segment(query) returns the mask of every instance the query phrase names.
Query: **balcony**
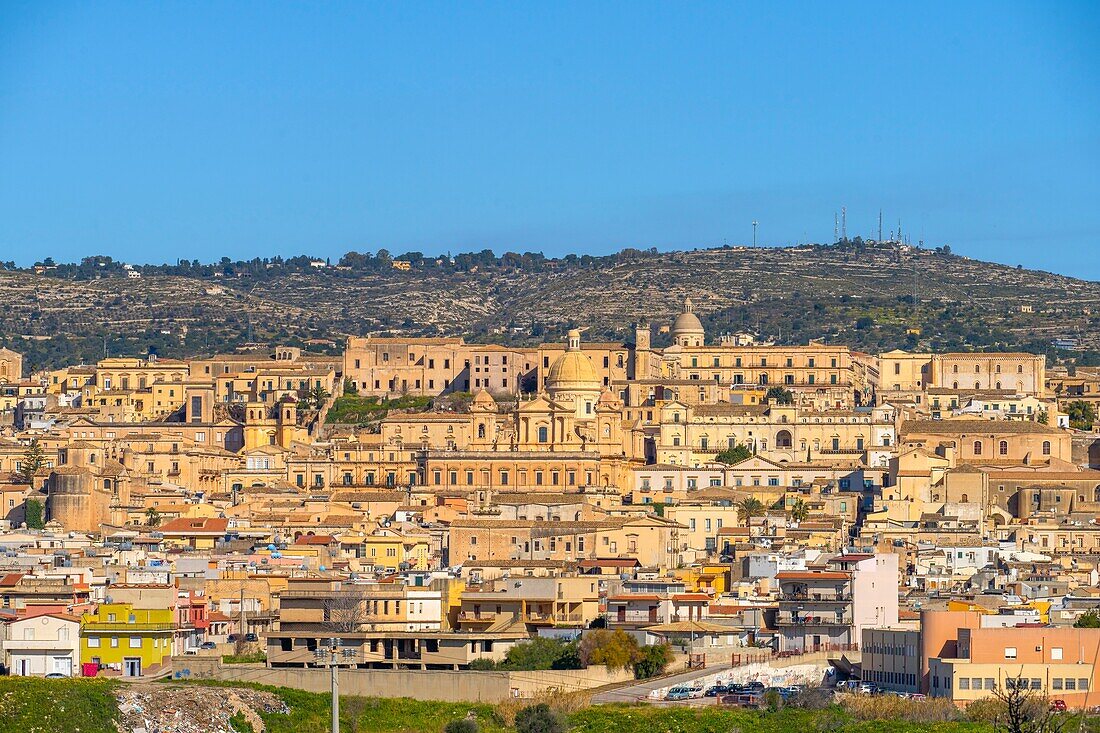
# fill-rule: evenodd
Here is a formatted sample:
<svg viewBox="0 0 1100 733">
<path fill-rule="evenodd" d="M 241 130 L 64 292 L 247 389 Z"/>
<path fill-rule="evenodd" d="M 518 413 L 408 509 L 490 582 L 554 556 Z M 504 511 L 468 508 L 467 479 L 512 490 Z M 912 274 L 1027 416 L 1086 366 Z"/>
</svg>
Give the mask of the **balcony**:
<svg viewBox="0 0 1100 733">
<path fill-rule="evenodd" d="M 792 612 L 780 611 L 776 618 L 776 624 L 780 626 L 849 626 L 853 623 L 851 614 Z"/>
<path fill-rule="evenodd" d="M 160 632 L 169 631 L 173 631 L 175 627 L 173 623 L 137 622 L 133 623 L 123 622 L 89 622 L 83 625 L 82 632 L 87 632 L 91 633 L 102 632 L 122 631 L 126 632 L 147 631 Z"/>
<path fill-rule="evenodd" d="M 852 596 L 850 592 L 811 592 L 795 592 L 785 593 L 780 597 L 780 601 L 805 602 L 842 603 L 851 602 Z"/>
<path fill-rule="evenodd" d="M 506 614 L 487 611 L 476 612 L 470 611 L 461 611 L 458 616 L 459 621 L 465 623 L 492 623 Z"/>
</svg>

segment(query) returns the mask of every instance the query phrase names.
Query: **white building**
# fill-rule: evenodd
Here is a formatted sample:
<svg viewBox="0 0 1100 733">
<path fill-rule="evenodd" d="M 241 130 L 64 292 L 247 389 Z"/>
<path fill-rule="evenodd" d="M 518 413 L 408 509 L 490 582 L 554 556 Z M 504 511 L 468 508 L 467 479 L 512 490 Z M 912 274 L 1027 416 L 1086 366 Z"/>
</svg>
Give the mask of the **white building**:
<svg viewBox="0 0 1100 733">
<path fill-rule="evenodd" d="M 3 643 L 3 653 L 5 664 L 11 675 L 22 676 L 43 676 L 54 673 L 69 676 L 76 674 L 79 658 L 80 623 L 78 617 L 57 613 L 22 618 L 8 623 L 6 637 Z"/>
</svg>

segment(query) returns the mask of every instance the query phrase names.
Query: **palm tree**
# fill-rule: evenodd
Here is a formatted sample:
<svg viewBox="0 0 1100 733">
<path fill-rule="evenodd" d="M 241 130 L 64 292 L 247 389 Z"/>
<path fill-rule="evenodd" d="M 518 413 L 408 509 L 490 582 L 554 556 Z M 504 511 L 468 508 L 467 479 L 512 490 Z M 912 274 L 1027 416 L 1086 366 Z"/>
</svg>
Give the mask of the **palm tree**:
<svg viewBox="0 0 1100 733">
<path fill-rule="evenodd" d="M 307 394 L 313 405 L 318 409 L 322 407 L 324 403 L 330 396 L 329 392 L 322 386 L 317 386 Z"/>
<path fill-rule="evenodd" d="M 789 511 L 792 520 L 797 523 L 800 523 L 808 517 L 809 513 L 809 509 L 803 500 L 800 498 L 795 500 Z"/>
<path fill-rule="evenodd" d="M 765 512 L 766 508 L 760 500 L 754 497 L 748 497 L 740 502 L 737 506 L 739 516 L 742 522 L 748 524 L 752 517 L 762 516 Z"/>
</svg>

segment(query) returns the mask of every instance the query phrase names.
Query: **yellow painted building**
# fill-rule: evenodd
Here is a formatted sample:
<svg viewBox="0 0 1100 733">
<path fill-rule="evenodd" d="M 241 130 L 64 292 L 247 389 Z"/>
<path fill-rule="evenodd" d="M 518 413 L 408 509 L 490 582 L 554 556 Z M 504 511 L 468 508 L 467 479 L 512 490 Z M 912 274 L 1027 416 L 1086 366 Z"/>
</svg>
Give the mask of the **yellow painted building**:
<svg viewBox="0 0 1100 733">
<path fill-rule="evenodd" d="M 171 609 L 136 609 L 130 604 L 102 604 L 92 613 L 82 614 L 81 621 L 80 658 L 82 663 L 97 663 L 106 667 L 108 672 L 133 677 L 156 673 L 171 659 L 174 626 Z"/>
</svg>

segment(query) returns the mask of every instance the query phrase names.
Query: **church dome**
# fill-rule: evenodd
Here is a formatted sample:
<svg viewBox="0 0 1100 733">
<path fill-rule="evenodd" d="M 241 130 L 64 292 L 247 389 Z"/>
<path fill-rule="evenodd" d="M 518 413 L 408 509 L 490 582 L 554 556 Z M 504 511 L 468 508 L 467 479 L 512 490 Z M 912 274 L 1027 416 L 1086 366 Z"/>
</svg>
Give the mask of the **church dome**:
<svg viewBox="0 0 1100 733">
<path fill-rule="evenodd" d="M 701 346 L 705 336 L 705 332 L 701 321 L 694 313 L 691 298 L 686 298 L 684 306 L 684 311 L 676 317 L 670 331 L 673 342 L 680 345 Z"/>
<path fill-rule="evenodd" d="M 567 350 L 551 364 L 547 373 L 546 388 L 551 393 L 578 389 L 599 391 L 601 387 L 601 380 L 590 358 L 580 350 L 580 330 L 569 330 Z"/>
</svg>

